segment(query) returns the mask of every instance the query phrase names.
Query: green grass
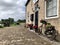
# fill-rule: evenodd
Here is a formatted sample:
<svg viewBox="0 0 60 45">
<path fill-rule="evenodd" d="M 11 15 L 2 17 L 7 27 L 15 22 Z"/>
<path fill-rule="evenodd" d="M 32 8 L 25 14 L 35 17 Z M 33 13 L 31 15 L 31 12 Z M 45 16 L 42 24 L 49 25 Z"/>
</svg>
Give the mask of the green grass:
<svg viewBox="0 0 60 45">
<path fill-rule="evenodd" d="M 17 26 L 17 24 L 15 23 L 13 24 L 10 25 L 12 26 Z M 20 24 L 19 23 L 19 25 L 20 25 Z"/>
</svg>

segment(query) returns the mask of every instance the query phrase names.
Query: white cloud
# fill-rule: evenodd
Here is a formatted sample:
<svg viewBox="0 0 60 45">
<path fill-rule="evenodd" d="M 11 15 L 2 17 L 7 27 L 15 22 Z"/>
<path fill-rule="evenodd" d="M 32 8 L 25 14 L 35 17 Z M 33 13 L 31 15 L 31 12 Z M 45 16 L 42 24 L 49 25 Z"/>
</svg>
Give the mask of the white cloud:
<svg viewBox="0 0 60 45">
<path fill-rule="evenodd" d="M 24 19 L 25 17 L 25 4 L 27 0 L 0 0 L 0 19 L 3 19 L 11 17 L 15 19 L 16 20 L 20 19 Z"/>
</svg>

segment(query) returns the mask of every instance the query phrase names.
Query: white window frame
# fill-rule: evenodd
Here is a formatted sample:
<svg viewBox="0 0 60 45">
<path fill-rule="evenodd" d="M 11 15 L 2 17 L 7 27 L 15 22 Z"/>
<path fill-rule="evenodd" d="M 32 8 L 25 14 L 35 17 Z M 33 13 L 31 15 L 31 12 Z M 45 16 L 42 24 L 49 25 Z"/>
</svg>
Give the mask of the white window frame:
<svg viewBox="0 0 60 45">
<path fill-rule="evenodd" d="M 34 5 L 38 0 L 33 0 Z"/>
<path fill-rule="evenodd" d="M 46 16 L 47 15 L 46 12 L 47 12 L 46 9 L 46 2 L 45 0 L 45 19 L 48 19 L 59 18 L 59 0 L 57 0 L 57 16 L 49 17 Z"/>
</svg>

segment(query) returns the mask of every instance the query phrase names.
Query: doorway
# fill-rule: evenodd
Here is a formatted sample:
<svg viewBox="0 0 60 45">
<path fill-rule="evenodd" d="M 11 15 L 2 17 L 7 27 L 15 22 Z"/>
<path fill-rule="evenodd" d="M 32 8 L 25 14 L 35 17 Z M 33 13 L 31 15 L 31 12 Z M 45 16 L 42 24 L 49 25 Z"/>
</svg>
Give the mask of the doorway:
<svg viewBox="0 0 60 45">
<path fill-rule="evenodd" d="M 39 26 L 38 25 L 38 11 L 36 11 L 35 14 L 35 25 Z"/>
<path fill-rule="evenodd" d="M 32 23 L 30 28 L 32 31 L 33 27 L 33 26 L 34 14 L 31 14 L 30 19 Z"/>
<path fill-rule="evenodd" d="M 38 26 L 38 11 L 36 11 L 35 14 L 35 25 Z M 38 28 L 36 28 L 35 31 L 36 33 L 38 30 Z"/>
</svg>

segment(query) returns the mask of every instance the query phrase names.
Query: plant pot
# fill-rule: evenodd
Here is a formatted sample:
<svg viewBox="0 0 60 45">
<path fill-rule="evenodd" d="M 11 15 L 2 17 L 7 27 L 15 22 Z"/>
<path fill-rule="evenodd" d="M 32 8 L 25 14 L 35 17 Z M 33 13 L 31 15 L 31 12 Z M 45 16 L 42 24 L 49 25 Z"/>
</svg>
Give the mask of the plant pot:
<svg viewBox="0 0 60 45">
<path fill-rule="evenodd" d="M 35 32 L 38 33 L 38 28 L 35 28 Z"/>
</svg>

